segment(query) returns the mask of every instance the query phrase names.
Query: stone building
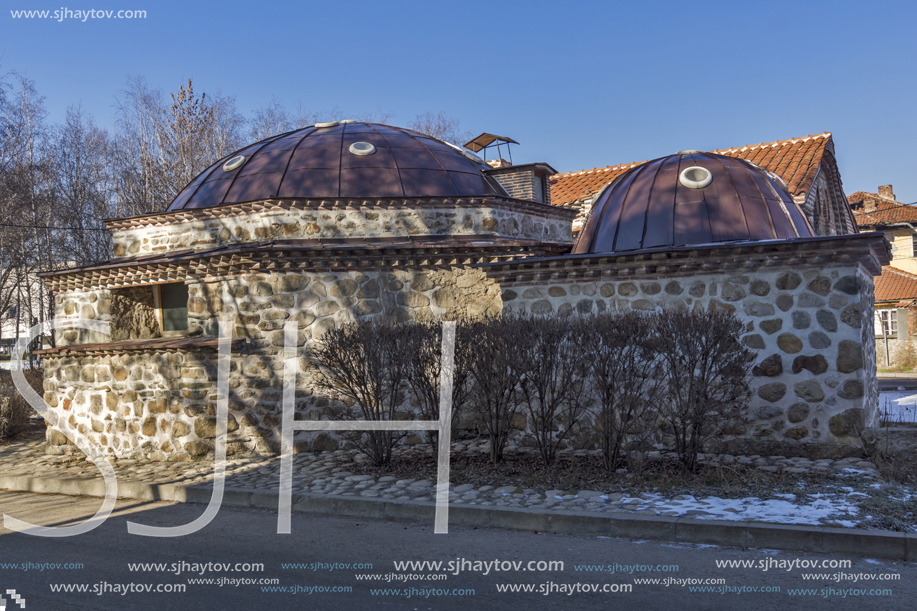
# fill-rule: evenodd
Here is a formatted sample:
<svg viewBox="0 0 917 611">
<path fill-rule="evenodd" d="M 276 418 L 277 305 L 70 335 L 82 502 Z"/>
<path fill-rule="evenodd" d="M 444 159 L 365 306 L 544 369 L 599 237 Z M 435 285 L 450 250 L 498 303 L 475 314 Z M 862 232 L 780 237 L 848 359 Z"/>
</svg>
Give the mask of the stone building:
<svg viewBox="0 0 917 611">
<path fill-rule="evenodd" d="M 917 351 L 915 345 L 917 330 L 917 275 L 909 273 L 890 265 L 882 268 L 882 274 L 875 279 L 875 316 L 874 325 L 877 350 L 877 366 L 882 367 L 917 367 Z"/>
<path fill-rule="evenodd" d="M 878 188 L 878 194 L 858 191 L 849 196 L 848 201 L 860 231 L 882 231 L 891 246 L 891 266 L 917 275 L 917 206 L 905 204 L 896 200 L 892 185 L 883 185 Z"/>
<path fill-rule="evenodd" d="M 799 141 L 807 152 L 775 174 L 736 157 L 689 152 L 626 168 L 590 198 L 596 206 L 574 248 L 571 225 L 584 206 L 566 206 L 560 184 L 547 163 L 491 168 L 468 152 L 412 131 L 375 124 L 333 121 L 258 142 L 213 165 L 191 182 L 162 214 L 108 221 L 114 243 L 114 259 L 103 264 L 45 274 L 60 320 L 95 319 L 112 323 L 110 337 L 74 328 L 59 331 L 55 350 L 44 351 L 46 400 L 61 415 L 58 428 L 75 427 L 112 454 L 159 459 L 205 455 L 213 449 L 217 322 L 233 321 L 229 451 L 277 452 L 279 444 L 283 327 L 289 319 L 299 322 L 298 344 L 305 350 L 332 326 L 370 315 L 397 321 L 521 310 L 539 313 L 663 307 L 712 308 L 732 311 L 749 324 L 745 342 L 760 353 L 753 372 L 754 398 L 742 442 L 747 450 L 843 452 L 859 444 L 855 430 L 874 421 L 877 408 L 871 279 L 889 259 L 882 234 L 858 234 L 842 193 L 829 133 Z M 299 366 L 297 410 L 304 419 L 332 418 L 338 408 L 312 390 L 307 358 Z M 297 436 L 297 449 L 325 450 L 339 447 L 332 433 Z M 61 432 L 48 429 L 52 453 L 70 447 Z"/>
<path fill-rule="evenodd" d="M 880 366 L 889 367 L 917 366 L 917 339 L 915 333 L 917 322 L 917 245 L 917 206 L 897 202 L 892 185 L 880 185 L 877 193 L 858 191 L 849 196 L 848 200 L 860 230 L 865 232 L 882 231 L 891 246 L 891 260 L 876 280 L 876 305 L 875 334 L 877 345 L 877 361 Z"/>
</svg>

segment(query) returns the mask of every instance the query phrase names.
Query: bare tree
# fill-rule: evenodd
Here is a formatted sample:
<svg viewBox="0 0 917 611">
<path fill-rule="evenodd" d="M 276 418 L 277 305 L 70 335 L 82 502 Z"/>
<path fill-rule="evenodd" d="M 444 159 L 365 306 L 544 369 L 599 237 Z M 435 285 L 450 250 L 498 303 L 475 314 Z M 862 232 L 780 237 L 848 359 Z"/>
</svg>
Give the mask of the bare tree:
<svg viewBox="0 0 917 611">
<path fill-rule="evenodd" d="M 206 150 L 204 156 L 212 162 L 226 157 L 246 144 L 245 131 L 246 121 L 243 115 L 238 111 L 234 97 L 225 95 L 218 91 L 217 93 L 208 97 L 208 106 L 212 109 L 213 119 L 213 129 L 204 145 Z"/>
<path fill-rule="evenodd" d="M 163 116 L 158 135 L 162 161 L 162 190 L 170 201 L 183 187 L 194 179 L 200 172 L 214 161 L 207 156 L 207 143 L 211 140 L 215 125 L 214 110 L 206 103 L 206 93 L 197 98 L 193 90 L 192 82 L 189 78 L 186 86 L 181 86 L 178 92 L 170 94 L 172 102 L 170 107 L 162 110 Z"/>
<path fill-rule="evenodd" d="M 163 179 L 161 169 L 160 133 L 164 110 L 161 91 L 150 87 L 140 75 L 129 78 L 125 89 L 118 100 L 118 129 L 112 148 L 112 168 L 119 217 L 161 212 L 168 202 L 167 194 L 163 193 Z"/>
<path fill-rule="evenodd" d="M 355 116 L 356 120 L 368 123 L 376 123 L 387 124 L 395 116 L 392 112 L 384 110 L 380 106 L 375 111 L 369 112 L 364 112 Z"/>
<path fill-rule="evenodd" d="M 54 169 L 54 206 L 57 223 L 61 228 L 56 241 L 61 251 L 54 255 L 55 262 L 85 265 L 105 260 L 110 256 L 111 240 L 102 220 L 114 216 L 112 185 L 108 155 L 110 146 L 107 132 L 97 127 L 92 118 L 79 106 L 72 106 L 67 109 L 64 123 L 55 130 L 53 157 Z"/>
<path fill-rule="evenodd" d="M 457 118 L 451 117 L 441 111 L 436 114 L 429 112 L 418 115 L 413 122 L 407 126 L 411 129 L 426 134 L 438 139 L 460 146 L 469 141 L 472 137 L 470 132 L 460 129 L 460 122 Z"/>
<path fill-rule="evenodd" d="M 276 98 L 272 98 L 268 104 L 257 109 L 254 113 L 250 122 L 250 141 L 260 141 L 275 135 L 291 131 L 297 127 L 296 122 L 286 109 Z"/>
<path fill-rule="evenodd" d="M 220 95 L 212 98 L 202 94 L 199 98 L 194 92 L 191 80 L 170 95 L 171 104 L 166 107 L 161 92 L 148 86 L 142 77 L 132 77 L 119 100 L 118 130 L 112 144 L 112 171 L 118 216 L 126 216 L 161 212 L 182 188 L 208 166 L 241 146 L 244 120 L 236 109 L 234 98 Z"/>
</svg>

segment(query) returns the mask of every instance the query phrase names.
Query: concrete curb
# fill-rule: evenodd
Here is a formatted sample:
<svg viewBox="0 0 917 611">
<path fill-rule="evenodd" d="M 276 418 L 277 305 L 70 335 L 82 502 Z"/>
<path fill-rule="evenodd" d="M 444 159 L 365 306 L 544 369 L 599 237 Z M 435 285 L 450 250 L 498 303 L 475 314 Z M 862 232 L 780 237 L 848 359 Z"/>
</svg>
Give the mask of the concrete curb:
<svg viewBox="0 0 917 611">
<path fill-rule="evenodd" d="M 527 508 L 504 508 L 458 505 L 449 506 L 449 525 L 536 531 L 553 533 L 707 544 L 869 557 L 912 562 L 917 560 L 917 534 L 853 529 L 637 515 L 621 515 L 568 511 L 544 512 Z M 426 522 L 433 526 L 435 506 L 432 502 L 420 502 L 306 494 L 292 496 L 292 510 L 297 513 L 330 515 L 398 521 Z M 46 478 L 23 476 L 0 476 L 0 489 L 13 491 L 71 495 L 104 496 L 105 486 L 102 480 Z M 208 504 L 211 494 L 210 488 L 169 484 L 147 484 L 136 482 L 118 482 L 119 498 L 138 500 Z M 226 489 L 222 505 L 234 507 L 277 510 L 277 494 L 254 490 Z"/>
</svg>

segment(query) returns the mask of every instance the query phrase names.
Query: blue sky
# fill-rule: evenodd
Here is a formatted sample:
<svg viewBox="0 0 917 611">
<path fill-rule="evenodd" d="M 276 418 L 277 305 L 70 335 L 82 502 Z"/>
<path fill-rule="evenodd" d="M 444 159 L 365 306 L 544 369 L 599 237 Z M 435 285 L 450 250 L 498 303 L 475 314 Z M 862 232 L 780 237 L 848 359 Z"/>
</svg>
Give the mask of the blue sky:
<svg viewBox="0 0 917 611">
<path fill-rule="evenodd" d="M 845 192 L 875 191 L 879 184 L 893 183 L 899 201 L 917 202 L 917 175 L 914 156 L 917 50 L 910 31 L 917 15 L 914 2 L 556 2 L 235 2 L 174 2 L 85 0 L 8 0 L 0 17 L 0 69 L 21 71 L 35 81 L 54 120 L 60 120 L 68 104 L 80 102 L 105 127 L 113 121 L 115 98 L 129 75 L 143 74 L 150 84 L 172 92 L 191 76 L 197 91 L 232 94 L 245 114 L 275 98 L 287 105 L 320 112 L 335 107 L 353 115 L 381 110 L 394 114 L 391 124 L 405 125 L 419 113 L 445 111 L 470 132 L 488 131 L 516 138 L 515 161 L 548 161 L 560 172 L 646 159 L 689 148 L 708 150 L 833 131 Z M 146 19 L 38 20 L 12 19 L 11 9 L 146 9 Z"/>
</svg>

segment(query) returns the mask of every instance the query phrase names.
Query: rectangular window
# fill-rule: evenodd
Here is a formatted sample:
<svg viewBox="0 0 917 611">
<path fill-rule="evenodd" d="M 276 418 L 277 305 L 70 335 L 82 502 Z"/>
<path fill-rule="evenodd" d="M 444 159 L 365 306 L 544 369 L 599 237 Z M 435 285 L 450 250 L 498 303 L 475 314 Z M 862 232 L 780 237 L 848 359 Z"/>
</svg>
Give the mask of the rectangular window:
<svg viewBox="0 0 917 611">
<path fill-rule="evenodd" d="M 917 257 L 917 233 L 913 233 L 912 236 L 912 256 Z"/>
<path fill-rule="evenodd" d="M 158 303 L 160 314 L 160 322 L 163 335 L 179 335 L 188 330 L 188 287 L 183 283 L 158 285 Z"/>
<path fill-rule="evenodd" d="M 881 309 L 876 311 L 876 317 L 875 334 L 878 336 L 886 336 L 893 337 L 897 336 L 897 311 L 894 309 Z"/>
</svg>

